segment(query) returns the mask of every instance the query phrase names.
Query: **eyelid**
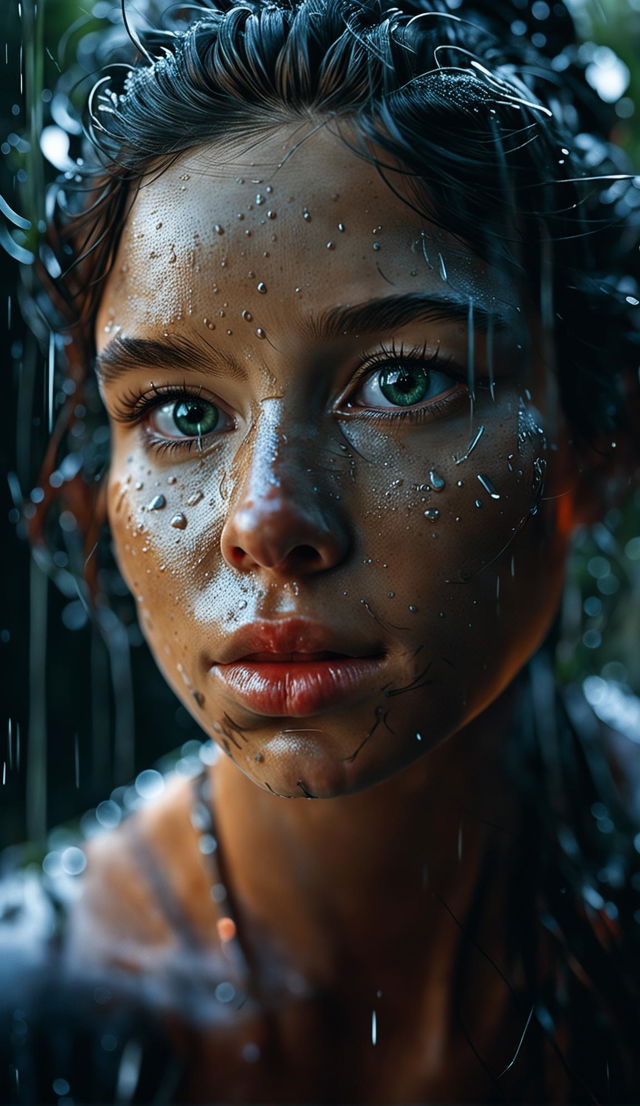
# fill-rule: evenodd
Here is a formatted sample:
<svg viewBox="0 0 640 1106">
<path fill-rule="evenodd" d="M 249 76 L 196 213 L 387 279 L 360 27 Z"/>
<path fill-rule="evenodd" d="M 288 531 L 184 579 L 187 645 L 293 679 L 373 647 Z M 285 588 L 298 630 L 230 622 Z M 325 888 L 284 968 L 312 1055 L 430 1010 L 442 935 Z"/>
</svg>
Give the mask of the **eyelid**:
<svg viewBox="0 0 640 1106">
<path fill-rule="evenodd" d="M 386 366 L 393 367 L 394 362 L 411 362 L 413 366 L 427 368 L 450 378 L 453 386 L 457 383 L 461 384 L 466 381 L 466 373 L 462 366 L 450 356 L 441 356 L 439 346 L 429 354 L 427 344 L 409 349 L 402 347 L 396 348 L 393 342 L 390 348 L 381 347 L 359 365 L 348 387 L 343 393 L 339 401 L 340 413 L 361 414 L 369 410 L 379 413 L 384 412 L 381 417 L 393 417 L 397 414 L 406 416 L 423 408 L 431 407 L 439 401 L 440 395 L 449 394 L 444 392 L 411 407 L 401 408 L 372 407 L 368 405 L 359 406 L 350 402 L 350 398 L 369 377 Z"/>
</svg>

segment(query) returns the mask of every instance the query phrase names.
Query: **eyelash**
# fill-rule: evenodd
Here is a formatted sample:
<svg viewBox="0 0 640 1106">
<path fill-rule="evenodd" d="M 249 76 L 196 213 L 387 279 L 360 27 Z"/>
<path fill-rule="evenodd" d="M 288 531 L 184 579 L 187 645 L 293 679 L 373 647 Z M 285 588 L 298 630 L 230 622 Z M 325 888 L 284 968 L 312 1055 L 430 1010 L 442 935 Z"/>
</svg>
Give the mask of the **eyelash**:
<svg viewBox="0 0 640 1106">
<path fill-rule="evenodd" d="M 453 382 L 464 383 L 464 369 L 450 357 L 441 357 L 439 351 L 428 355 L 426 345 L 409 349 L 392 343 L 389 347 L 382 347 L 367 359 L 355 372 L 350 392 L 355 392 L 362 383 L 376 371 L 401 361 L 411 362 L 412 366 L 434 369 L 450 377 Z M 203 389 L 190 387 L 185 381 L 182 386 L 169 385 L 161 386 L 152 384 L 149 391 L 141 394 L 130 390 L 124 393 L 114 405 L 112 416 L 115 421 L 127 425 L 142 424 L 146 416 L 159 404 L 202 397 Z M 419 406 L 395 410 L 388 408 L 377 410 L 351 405 L 351 412 L 362 418 L 421 422 L 445 409 L 456 397 L 454 392 L 449 400 L 426 402 Z M 157 437 L 147 425 L 143 429 L 148 445 L 158 452 L 170 452 L 201 447 L 201 440 L 196 437 L 170 439 Z"/>
</svg>

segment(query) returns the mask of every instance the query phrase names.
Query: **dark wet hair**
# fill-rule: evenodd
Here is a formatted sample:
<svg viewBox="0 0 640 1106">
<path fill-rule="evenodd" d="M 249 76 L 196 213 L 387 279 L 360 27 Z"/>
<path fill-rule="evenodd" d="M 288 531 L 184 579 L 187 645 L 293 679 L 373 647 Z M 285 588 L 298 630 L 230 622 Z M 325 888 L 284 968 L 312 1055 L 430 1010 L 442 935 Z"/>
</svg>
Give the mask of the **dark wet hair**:
<svg viewBox="0 0 640 1106">
<path fill-rule="evenodd" d="M 135 33 L 136 56 L 108 73 L 92 93 L 84 166 L 57 184 L 45 257 L 56 310 L 74 338 L 67 352 L 76 387 L 50 448 L 49 469 L 56 466 L 92 361 L 94 315 L 129 207 L 141 179 L 197 145 L 230 137 L 251 136 L 293 119 L 353 124 L 357 153 L 373 160 L 391 188 L 410 182 L 411 203 L 425 216 L 467 242 L 482 258 L 512 268 L 542 319 L 550 370 L 557 372 L 563 405 L 577 440 L 607 472 L 620 457 L 629 472 L 637 462 L 636 428 L 638 332 L 634 325 L 638 298 L 638 188 L 619 149 L 608 142 L 614 116 L 584 79 L 572 22 L 565 5 L 554 2 L 545 21 L 534 21 L 528 4 L 405 0 L 390 9 L 383 0 L 281 0 L 220 3 L 176 10 L 157 28 Z M 619 804 L 601 752 L 552 701 L 553 676 L 536 661 L 530 670 L 534 684 L 515 771 L 530 812 L 526 850 L 538 863 L 524 884 L 521 870 L 514 872 L 510 933 L 527 935 L 528 977 L 537 990 L 536 1020 L 547 1033 L 555 1032 L 569 1006 L 581 1012 L 597 994 L 599 1006 L 591 1021 L 585 1012 L 576 1063 L 611 1055 L 622 1073 L 638 1040 L 636 964 L 622 960 L 616 940 L 632 913 L 633 847 L 633 825 Z M 560 979 L 538 979 L 533 926 L 540 919 L 568 964 Z M 616 831 L 606 843 L 595 831 L 589 805 L 606 797 Z M 81 473 L 70 475 L 61 491 L 79 518 L 88 508 Z M 578 1079 L 572 1101 L 595 1101 Z M 90 550 L 101 517 L 96 509 L 86 548 Z M 586 1078 L 606 1088 L 604 1069 Z M 424 265 L 433 264 L 428 238 L 424 238 Z"/>
</svg>

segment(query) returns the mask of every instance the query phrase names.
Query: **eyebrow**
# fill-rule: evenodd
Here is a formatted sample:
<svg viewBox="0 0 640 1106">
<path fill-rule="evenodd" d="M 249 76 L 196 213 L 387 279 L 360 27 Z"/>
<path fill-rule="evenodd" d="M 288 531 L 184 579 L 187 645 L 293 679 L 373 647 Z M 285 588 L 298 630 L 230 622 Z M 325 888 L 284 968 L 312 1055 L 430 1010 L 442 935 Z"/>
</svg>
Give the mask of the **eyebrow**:
<svg viewBox="0 0 640 1106">
<path fill-rule="evenodd" d="M 481 306 L 470 296 L 410 293 L 373 299 L 360 304 L 334 307 L 329 309 L 311 321 L 315 335 L 331 338 L 397 329 L 413 321 L 437 321 L 469 322 L 471 305 L 474 331 L 485 334 L 491 329 L 503 331 L 514 327 L 513 308 L 509 314 L 503 309 L 490 310 Z"/>
<path fill-rule="evenodd" d="M 183 369 L 190 372 L 200 373 L 209 377 L 214 373 L 221 370 L 211 358 L 212 352 L 224 365 L 224 371 L 245 381 L 246 375 L 243 369 L 204 340 L 194 341 L 183 335 L 169 335 L 162 340 L 139 338 L 117 335 L 96 355 L 94 363 L 95 370 L 102 384 L 109 385 L 135 369 Z"/>
<path fill-rule="evenodd" d="M 514 321 L 513 309 L 508 313 L 503 309 L 490 310 L 481 306 L 471 297 L 409 293 L 372 299 L 358 304 L 332 307 L 308 320 L 306 326 L 315 338 L 327 340 L 395 330 L 413 321 L 448 321 L 469 323 L 471 305 L 474 331 L 485 335 L 491 328 L 495 332 L 513 329 Z M 95 358 L 95 369 L 103 385 L 110 385 L 134 369 L 182 369 L 211 377 L 218 367 L 211 359 L 211 354 L 224 361 L 224 371 L 245 380 L 244 370 L 205 341 L 194 341 L 183 335 L 170 335 L 162 340 L 116 335 Z"/>
</svg>

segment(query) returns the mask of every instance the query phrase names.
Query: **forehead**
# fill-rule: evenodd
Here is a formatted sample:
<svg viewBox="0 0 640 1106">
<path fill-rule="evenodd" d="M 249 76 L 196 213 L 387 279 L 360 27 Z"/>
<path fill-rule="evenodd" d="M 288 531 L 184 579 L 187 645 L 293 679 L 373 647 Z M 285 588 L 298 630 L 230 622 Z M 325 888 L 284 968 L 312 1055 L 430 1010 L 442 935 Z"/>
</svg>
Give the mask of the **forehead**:
<svg viewBox="0 0 640 1106">
<path fill-rule="evenodd" d="M 305 298 L 319 308 L 401 292 L 448 291 L 488 308 L 517 306 L 513 281 L 472 254 L 454 235 L 428 222 L 401 195 L 409 196 L 402 174 L 390 170 L 391 188 L 375 166 L 349 148 L 347 141 L 324 125 L 316 128 L 306 123 L 280 128 L 260 137 L 201 146 L 143 181 L 124 228 L 115 265 L 106 287 L 100 314 L 116 314 L 119 328 L 161 328 L 192 315 L 205 318 L 212 297 L 219 293 L 240 296 L 246 311 L 289 318 L 293 305 Z"/>
</svg>

